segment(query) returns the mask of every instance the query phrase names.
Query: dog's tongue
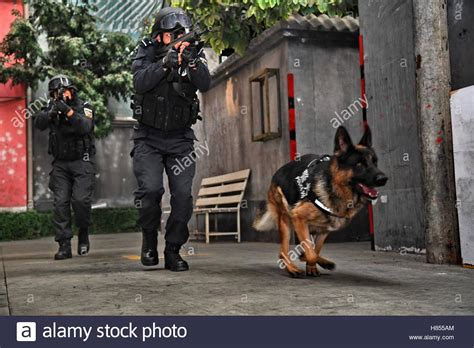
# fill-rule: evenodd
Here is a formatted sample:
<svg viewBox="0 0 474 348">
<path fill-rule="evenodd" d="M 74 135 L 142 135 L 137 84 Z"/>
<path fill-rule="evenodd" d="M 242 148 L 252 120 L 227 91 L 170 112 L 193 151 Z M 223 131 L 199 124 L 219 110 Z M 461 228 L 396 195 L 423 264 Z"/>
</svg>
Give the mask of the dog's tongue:
<svg viewBox="0 0 474 348">
<path fill-rule="evenodd" d="M 358 186 L 362 189 L 363 193 L 371 199 L 376 199 L 378 195 L 378 191 L 376 189 L 372 188 L 369 187 L 360 183 L 359 182 Z"/>
</svg>

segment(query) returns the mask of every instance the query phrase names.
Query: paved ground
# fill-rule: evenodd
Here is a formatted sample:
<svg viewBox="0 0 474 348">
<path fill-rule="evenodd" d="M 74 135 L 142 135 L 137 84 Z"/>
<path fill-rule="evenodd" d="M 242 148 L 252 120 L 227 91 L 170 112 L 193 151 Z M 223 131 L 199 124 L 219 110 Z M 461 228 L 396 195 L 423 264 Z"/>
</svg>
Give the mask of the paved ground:
<svg viewBox="0 0 474 348">
<path fill-rule="evenodd" d="M 0 263 L 0 316 L 3 316 L 11 314 L 10 313 L 8 305 L 8 301 L 6 283 L 6 279 L 3 265 L 3 261 L 1 265 Z M 0 260 L 1 262 L 3 256 L 2 253 L 2 249 L 0 249 Z"/>
<path fill-rule="evenodd" d="M 324 255 L 338 263 L 334 272 L 324 271 L 320 278 L 291 279 L 277 267 L 278 244 L 261 243 L 216 243 L 208 245 L 198 242 L 187 244 L 190 255 L 186 257 L 192 267 L 190 272 L 174 273 L 164 270 L 162 258 L 158 269 L 144 271 L 138 260 L 140 234 L 93 235 L 93 252 L 87 257 L 75 257 L 71 260 L 58 262 L 51 260 L 56 248 L 51 238 L 31 241 L 0 243 L 0 256 L 2 251 L 8 291 L 9 306 L 13 315 L 250 315 L 425 315 L 474 314 L 474 271 L 455 266 L 444 266 L 425 264 L 423 256 L 405 255 L 394 253 L 371 252 L 367 243 L 326 244 Z M 0 269 L 0 314 L 8 314 L 6 299 L 2 265 Z"/>
</svg>

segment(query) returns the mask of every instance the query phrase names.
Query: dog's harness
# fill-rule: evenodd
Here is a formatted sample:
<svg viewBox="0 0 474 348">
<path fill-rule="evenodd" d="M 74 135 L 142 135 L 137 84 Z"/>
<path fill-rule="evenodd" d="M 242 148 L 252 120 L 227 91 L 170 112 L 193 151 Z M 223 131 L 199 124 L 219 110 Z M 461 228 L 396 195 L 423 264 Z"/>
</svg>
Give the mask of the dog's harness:
<svg viewBox="0 0 474 348">
<path fill-rule="evenodd" d="M 342 218 L 336 214 L 332 210 L 319 200 L 316 194 L 311 188 L 311 180 L 313 176 L 311 175 L 316 165 L 321 163 L 330 161 L 331 157 L 329 155 L 325 155 L 317 159 L 310 161 L 307 166 L 300 176 L 297 176 L 295 179 L 300 195 L 300 199 L 308 199 L 312 203 L 320 210 L 326 214 L 336 217 Z"/>
</svg>

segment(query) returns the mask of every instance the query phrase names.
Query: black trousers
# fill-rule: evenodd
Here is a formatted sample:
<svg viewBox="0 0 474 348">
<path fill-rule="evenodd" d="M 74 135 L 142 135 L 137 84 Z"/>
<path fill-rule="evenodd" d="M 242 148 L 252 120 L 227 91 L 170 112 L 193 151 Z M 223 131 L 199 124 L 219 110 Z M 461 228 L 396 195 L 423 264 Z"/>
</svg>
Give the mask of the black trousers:
<svg viewBox="0 0 474 348">
<path fill-rule="evenodd" d="M 169 184 L 171 212 L 166 224 L 165 241 L 182 246 L 189 237 L 188 223 L 192 215 L 193 210 L 192 195 L 192 185 L 196 164 L 193 155 L 195 135 L 191 129 L 174 133 L 161 131 L 140 125 L 135 131 L 134 140 L 134 145 L 131 155 L 133 159 L 133 168 L 137 181 L 138 187 L 135 193 L 135 205 L 139 211 L 139 218 L 138 223 L 144 231 L 157 231 L 160 225 L 161 217 L 161 200 L 164 193 L 163 172 L 167 174 Z"/>
<path fill-rule="evenodd" d="M 80 160 L 71 161 L 53 160 L 53 169 L 50 174 L 49 188 L 53 191 L 54 197 L 54 211 L 53 222 L 55 230 L 55 240 L 58 242 L 64 240 L 71 239 L 73 235 L 71 224 L 71 206 L 74 211 L 76 226 L 80 229 L 88 229 L 90 224 L 91 206 L 95 180 L 95 171 L 93 162 Z"/>
</svg>

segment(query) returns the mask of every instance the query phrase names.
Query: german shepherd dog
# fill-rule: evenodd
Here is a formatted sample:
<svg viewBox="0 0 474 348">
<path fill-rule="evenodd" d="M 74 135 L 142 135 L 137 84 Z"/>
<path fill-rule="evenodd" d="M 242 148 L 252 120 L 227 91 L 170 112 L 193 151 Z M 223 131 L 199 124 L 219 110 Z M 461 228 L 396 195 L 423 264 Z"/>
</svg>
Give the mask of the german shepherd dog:
<svg viewBox="0 0 474 348">
<path fill-rule="evenodd" d="M 290 232 L 294 229 L 298 239 L 301 252 L 299 256 L 301 261 L 306 261 L 306 276 L 319 276 L 317 265 L 330 270 L 335 269 L 335 263 L 321 256 L 321 249 L 329 233 L 339 230 L 348 224 L 353 218 L 369 201 L 377 198 L 378 193 L 375 187 L 384 186 L 388 179 L 377 166 L 377 156 L 372 148 L 371 131 L 367 125 L 361 141 L 354 146 L 346 129 L 341 126 L 336 130 L 334 154 L 320 159 L 320 156 L 309 154 L 286 164 L 276 171 L 272 178 L 267 201 L 267 208 L 264 214 L 256 219 L 253 225 L 255 229 L 263 231 L 278 228 L 281 246 L 278 263 L 294 277 L 304 276 L 304 271 L 299 269 L 292 261 L 289 254 Z M 310 240 L 310 234 L 314 237 Z"/>
</svg>

